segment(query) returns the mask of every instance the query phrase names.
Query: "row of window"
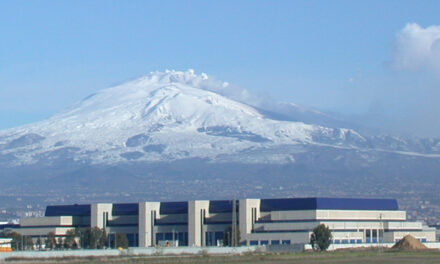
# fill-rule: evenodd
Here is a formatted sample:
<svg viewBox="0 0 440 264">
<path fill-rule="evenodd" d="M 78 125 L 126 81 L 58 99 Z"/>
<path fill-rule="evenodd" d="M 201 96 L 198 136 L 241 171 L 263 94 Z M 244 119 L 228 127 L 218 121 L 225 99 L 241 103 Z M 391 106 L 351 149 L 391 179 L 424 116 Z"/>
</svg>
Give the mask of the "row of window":
<svg viewBox="0 0 440 264">
<path fill-rule="evenodd" d="M 224 232 L 205 232 L 205 242 L 206 246 L 220 246 L 223 244 L 223 240 Z"/>
<path fill-rule="evenodd" d="M 330 243 L 335 244 L 353 244 L 357 243 L 358 244 L 363 243 L 362 239 L 335 239 L 330 241 L 332 242 Z"/>
<path fill-rule="evenodd" d="M 156 245 L 160 245 L 162 241 L 163 242 L 167 242 L 165 241 L 171 242 L 178 241 L 178 245 L 181 246 L 187 246 L 188 244 L 188 232 L 167 232 L 165 233 L 156 233 Z"/>
<path fill-rule="evenodd" d="M 417 238 L 418 241 L 419 239 L 419 241 L 424 243 L 428 241 L 427 240 L 426 238 Z M 395 241 L 396 243 L 400 241 L 402 239 L 395 239 Z"/>
<path fill-rule="evenodd" d="M 261 241 L 255 240 L 251 240 L 250 242 L 249 240 L 249 245 L 253 246 L 260 245 L 278 245 L 282 244 L 283 245 L 289 245 L 291 244 L 291 240 L 269 240 L 259 240 Z"/>
</svg>

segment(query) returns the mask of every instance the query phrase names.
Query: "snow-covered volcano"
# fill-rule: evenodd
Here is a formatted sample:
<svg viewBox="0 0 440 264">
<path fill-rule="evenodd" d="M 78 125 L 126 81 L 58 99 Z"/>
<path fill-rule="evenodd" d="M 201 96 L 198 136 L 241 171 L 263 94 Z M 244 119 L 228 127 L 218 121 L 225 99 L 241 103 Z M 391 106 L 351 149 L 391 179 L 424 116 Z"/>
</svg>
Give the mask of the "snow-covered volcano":
<svg viewBox="0 0 440 264">
<path fill-rule="evenodd" d="M 155 72 L 143 77 L 120 85 L 102 90 L 86 98 L 71 108 L 44 121 L 0 132 L 0 163 L 6 163 L 11 166 L 41 162 L 49 163 L 60 158 L 67 158 L 80 162 L 104 164 L 131 161 L 168 161 L 186 158 L 204 158 L 214 161 L 223 159 L 229 155 L 234 161 L 253 162 L 283 162 L 295 160 L 292 156 L 279 150 L 278 146 L 292 146 L 304 144 L 329 144 L 339 146 L 348 146 L 352 144 L 361 144 L 366 140 L 353 130 L 328 128 L 299 122 L 284 121 L 271 119 L 253 107 L 225 97 L 206 88 L 210 80 L 206 74 L 196 75 L 193 70 L 185 72 L 175 71 Z M 255 154 L 252 158 L 239 154 L 251 150 Z M 229 84 L 223 83 L 224 88 Z"/>
</svg>

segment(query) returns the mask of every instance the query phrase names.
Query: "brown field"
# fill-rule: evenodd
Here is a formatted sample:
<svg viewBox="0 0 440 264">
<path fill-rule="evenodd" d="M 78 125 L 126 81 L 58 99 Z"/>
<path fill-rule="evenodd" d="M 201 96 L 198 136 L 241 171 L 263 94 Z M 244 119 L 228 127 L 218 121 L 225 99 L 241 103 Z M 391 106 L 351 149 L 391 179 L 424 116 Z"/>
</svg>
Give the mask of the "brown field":
<svg viewBox="0 0 440 264">
<path fill-rule="evenodd" d="M 30 263 L 34 264 L 43 263 L 56 263 L 83 264 L 88 263 L 92 264 L 111 263 L 134 263 L 139 264 L 143 263 L 160 264 L 170 263 L 171 264 L 200 264 L 204 263 L 215 264 L 242 264 L 246 263 L 259 264 L 293 264 L 297 263 L 306 264 L 334 264 L 347 263 L 364 264 L 368 263 L 401 264 L 416 264 L 429 263 L 436 264 L 440 263 L 440 251 L 405 252 L 387 251 L 383 252 L 371 251 L 361 252 L 342 252 L 320 253 L 275 254 L 252 255 L 236 256 L 163 256 L 141 257 L 128 257 L 100 258 L 62 259 L 31 260 L 27 259 L 21 259 L 9 260 L 4 263 Z"/>
</svg>

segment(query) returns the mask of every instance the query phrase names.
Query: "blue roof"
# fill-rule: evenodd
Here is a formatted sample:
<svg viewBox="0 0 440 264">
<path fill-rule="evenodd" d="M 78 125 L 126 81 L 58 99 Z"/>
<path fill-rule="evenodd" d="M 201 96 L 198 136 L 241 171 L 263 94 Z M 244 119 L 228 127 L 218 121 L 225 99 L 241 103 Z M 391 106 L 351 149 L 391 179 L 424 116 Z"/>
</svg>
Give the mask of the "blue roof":
<svg viewBox="0 0 440 264">
<path fill-rule="evenodd" d="M 115 203 L 114 205 L 113 203 L 112 214 L 113 215 L 117 216 L 128 215 L 138 215 L 139 209 L 139 204 L 137 203 Z"/>
<path fill-rule="evenodd" d="M 77 205 L 79 204 L 75 204 L 73 205 L 59 205 L 47 206 L 46 209 L 45 216 L 90 216 L 91 212 L 91 205 L 89 204 Z"/>
<path fill-rule="evenodd" d="M 216 201 L 210 201 L 209 206 L 209 213 L 224 213 L 231 212 L 232 214 L 233 204 L 233 200 L 218 200 Z M 236 201 L 236 207 L 238 211 L 238 209 L 239 202 L 237 199 Z"/>
<path fill-rule="evenodd" d="M 370 199 L 348 198 L 287 198 L 283 199 L 261 199 L 260 210 L 264 212 L 273 211 L 302 210 L 314 210 L 318 209 L 337 210 L 398 210 L 398 205 L 396 199 Z"/>
<path fill-rule="evenodd" d="M 0 224 L 0 230 L 6 229 L 9 228 L 17 228 L 21 226 L 18 224 L 6 223 L 8 224 Z"/>
<path fill-rule="evenodd" d="M 160 205 L 160 214 L 187 214 L 188 208 L 188 202 L 184 201 L 185 202 L 161 202 Z"/>
</svg>

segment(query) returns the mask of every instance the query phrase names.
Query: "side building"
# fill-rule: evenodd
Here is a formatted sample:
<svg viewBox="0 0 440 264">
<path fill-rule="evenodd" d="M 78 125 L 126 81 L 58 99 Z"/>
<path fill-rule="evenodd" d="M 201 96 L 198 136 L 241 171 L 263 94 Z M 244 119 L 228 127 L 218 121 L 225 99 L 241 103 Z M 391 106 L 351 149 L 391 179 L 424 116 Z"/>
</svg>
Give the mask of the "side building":
<svg viewBox="0 0 440 264">
<path fill-rule="evenodd" d="M 333 235 L 332 244 L 373 244 L 395 242 L 410 234 L 423 242 L 435 242 L 435 228 L 428 228 L 420 222 L 410 222 L 406 220 L 406 212 L 398 209 L 397 201 L 393 199 L 312 198 L 286 198 L 284 199 L 244 199 L 235 201 L 229 200 L 204 200 L 173 202 L 109 203 L 101 203 L 81 205 L 61 205 L 47 206 L 45 217 L 21 219 L 20 225 L 3 228 L 36 239 L 44 239 L 48 233 L 53 233 L 58 237 L 64 237 L 68 230 L 75 229 L 80 236 L 88 227 L 97 227 L 105 229 L 111 245 L 116 233 L 126 234 L 131 247 L 170 246 L 222 246 L 227 228 L 237 227 L 241 245 L 308 244 L 313 229 L 320 224 L 324 224 L 331 229 Z M 237 222 L 233 226 L 233 218 Z"/>
</svg>

